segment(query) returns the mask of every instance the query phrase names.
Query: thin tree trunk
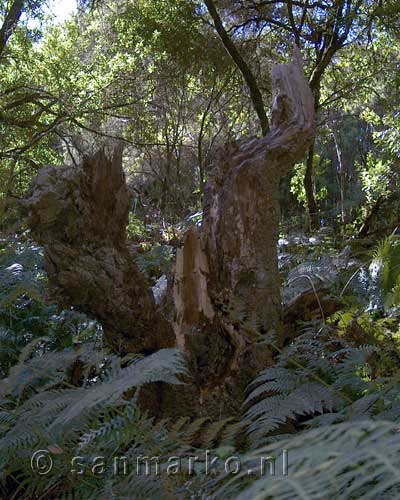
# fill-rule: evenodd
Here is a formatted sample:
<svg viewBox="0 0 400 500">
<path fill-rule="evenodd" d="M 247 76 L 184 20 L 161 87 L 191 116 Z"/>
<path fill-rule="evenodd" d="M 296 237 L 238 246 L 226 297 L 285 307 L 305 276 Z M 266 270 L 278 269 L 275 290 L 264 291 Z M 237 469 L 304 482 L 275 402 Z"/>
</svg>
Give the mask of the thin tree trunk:
<svg viewBox="0 0 400 500">
<path fill-rule="evenodd" d="M 341 220 L 343 225 L 342 229 L 345 229 L 346 220 L 346 216 L 344 204 L 345 192 L 345 174 L 342 155 L 342 152 L 335 134 L 333 131 L 332 134 L 334 141 L 337 157 L 339 167 L 339 171 L 337 177 L 338 184 L 340 195 L 340 202 Z"/>
<path fill-rule="evenodd" d="M 2 25 L 0 29 L 0 57 L 5 49 L 9 39 L 14 31 L 18 23 L 23 11 L 25 0 L 15 0 L 7 13 Z"/>
<path fill-rule="evenodd" d="M 269 130 L 269 123 L 265 109 L 261 92 L 258 86 L 255 78 L 250 68 L 230 38 L 224 27 L 222 20 L 214 4 L 213 0 L 203 0 L 213 21 L 217 32 L 225 48 L 241 73 L 249 89 L 252 102 L 258 117 L 263 136 L 267 134 Z"/>
<path fill-rule="evenodd" d="M 375 203 L 372 207 L 369 213 L 365 219 L 358 233 L 357 237 L 360 238 L 365 238 L 368 234 L 370 230 L 371 225 L 374 219 L 377 215 L 383 203 L 387 199 L 382 195 L 377 198 L 377 199 Z"/>
<path fill-rule="evenodd" d="M 314 139 L 309 149 L 306 161 L 306 168 L 304 178 L 304 186 L 306 198 L 308 214 L 309 216 L 311 229 L 316 229 L 319 227 L 318 216 L 318 209 L 314 193 L 314 174 L 313 170 L 314 150 L 315 145 Z"/>
<path fill-rule="evenodd" d="M 310 223 L 310 229 L 314 230 L 319 228 L 319 211 L 314 192 L 314 165 L 315 143 L 315 137 L 313 137 L 308 153 L 306 161 L 306 169 L 303 183 L 306 196 L 307 207 Z M 316 65 L 317 67 L 312 74 L 309 85 L 313 95 L 314 103 L 314 112 L 316 117 L 318 112 L 320 103 L 320 94 L 321 80 L 322 76 L 325 66 Z M 316 71 L 318 67 L 320 71 Z"/>
</svg>

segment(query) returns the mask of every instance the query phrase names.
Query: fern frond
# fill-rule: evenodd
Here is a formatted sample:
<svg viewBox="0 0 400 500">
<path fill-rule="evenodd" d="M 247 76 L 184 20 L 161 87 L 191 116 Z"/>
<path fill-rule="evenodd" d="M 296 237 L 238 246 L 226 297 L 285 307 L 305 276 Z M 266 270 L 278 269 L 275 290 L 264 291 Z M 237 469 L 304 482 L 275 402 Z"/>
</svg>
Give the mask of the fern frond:
<svg viewBox="0 0 400 500">
<path fill-rule="evenodd" d="M 291 420 L 304 415 L 313 415 L 327 411 L 332 412 L 335 405 L 335 399 L 332 390 L 316 383 L 311 382 L 302 385 L 285 397 L 280 396 L 268 398 L 251 407 L 246 414 L 245 418 L 251 422 L 248 427 L 248 433 L 255 433 L 258 438 L 261 435 L 265 435 Z"/>
<path fill-rule="evenodd" d="M 257 450 L 241 459 L 241 472 L 232 478 L 221 476 L 215 498 L 235 498 L 239 500 L 251 500 L 257 498 L 272 498 L 276 500 L 284 500 L 300 497 L 305 500 L 315 500 L 321 497 L 322 491 L 324 497 L 347 499 L 361 498 L 366 499 L 386 498 L 386 493 L 396 491 L 400 484 L 400 435 L 395 425 L 382 421 L 376 422 L 363 421 L 326 426 L 306 432 Z M 274 477 L 268 474 L 268 466 L 263 475 L 259 473 L 261 457 L 275 457 L 277 469 Z M 282 455 L 284 449 L 288 452 L 288 475 L 283 476 Z"/>
</svg>

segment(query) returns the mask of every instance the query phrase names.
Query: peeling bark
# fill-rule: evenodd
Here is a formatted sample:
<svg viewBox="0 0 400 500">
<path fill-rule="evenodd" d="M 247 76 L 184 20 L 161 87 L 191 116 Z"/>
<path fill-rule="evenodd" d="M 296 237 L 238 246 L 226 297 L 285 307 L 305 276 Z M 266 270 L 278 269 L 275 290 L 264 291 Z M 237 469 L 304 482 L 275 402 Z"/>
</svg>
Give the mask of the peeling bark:
<svg viewBox="0 0 400 500">
<path fill-rule="evenodd" d="M 257 342 L 259 335 L 275 333 L 278 343 L 283 343 L 281 300 L 277 255 L 277 245 L 279 222 L 279 182 L 305 154 L 314 136 L 314 99 L 304 76 L 299 52 L 296 48 L 293 63 L 274 67 L 272 75 L 274 97 L 272 111 L 271 132 L 261 139 L 253 138 L 225 146 L 220 152 L 205 189 L 203 227 L 197 236 L 192 229 L 186 237 L 183 248 L 177 257 L 175 281 L 175 300 L 177 311 L 175 330 L 180 344 L 192 359 L 194 372 L 203 382 L 203 392 L 215 393 L 215 385 L 235 387 L 242 392 L 246 383 L 271 360 L 271 352 Z"/>
<path fill-rule="evenodd" d="M 92 158 L 85 158 L 78 169 L 70 166 L 42 168 L 33 183 L 30 196 L 24 203 L 29 212 L 29 224 L 33 236 L 45 249 L 45 259 L 51 295 L 63 307 L 73 306 L 100 320 L 103 327 L 106 341 L 115 352 L 151 352 L 160 348 L 174 346 L 175 338 L 171 327 L 159 314 L 142 275 L 137 269 L 126 244 L 126 228 L 128 220 L 129 199 L 122 167 L 122 151 L 118 149 L 110 160 L 102 150 Z"/>
</svg>

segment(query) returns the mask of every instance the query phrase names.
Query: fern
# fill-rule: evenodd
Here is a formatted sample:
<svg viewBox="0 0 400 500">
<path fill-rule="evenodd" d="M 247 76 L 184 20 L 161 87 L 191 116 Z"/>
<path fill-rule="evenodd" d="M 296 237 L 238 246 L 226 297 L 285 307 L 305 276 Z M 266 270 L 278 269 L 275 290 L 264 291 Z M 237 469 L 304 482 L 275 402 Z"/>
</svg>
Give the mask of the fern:
<svg viewBox="0 0 400 500">
<path fill-rule="evenodd" d="M 101 351 L 99 341 L 102 333 L 91 320 L 70 310 L 59 314 L 29 296 L 29 287 L 18 289 L 9 278 L 8 287 L 16 291 L 14 296 L 5 290 L 5 313 L 0 319 L 0 354 L 13 360 L 3 367 L 5 378 L 0 383 L 0 498 L 72 498 L 200 498 L 321 498 L 321 494 L 341 498 L 398 498 L 400 490 L 397 426 L 400 421 L 399 369 L 394 360 L 399 359 L 398 320 L 372 316 L 353 306 L 332 317 L 329 324 L 313 323 L 305 324 L 297 337 L 275 357 L 275 366 L 263 370 L 249 386 L 242 421 L 230 418 L 214 422 L 207 418 L 156 421 L 141 410 L 138 400 L 144 385 L 156 382 L 178 384 L 188 376 L 182 354 L 172 349 L 163 350 L 144 358 L 133 356 L 123 358 Z M 218 472 L 211 478 L 206 476 L 204 459 L 199 461 L 194 474 L 189 474 L 186 460 L 178 476 L 171 478 L 165 474 L 169 457 L 203 456 L 206 449 L 221 458 L 234 455 L 240 457 L 242 473 L 234 477 Z M 277 456 L 277 464 L 284 448 L 289 452 L 289 476 L 271 478 L 249 474 L 248 470 L 255 470 L 261 456 Z M 52 472 L 42 478 L 30 470 L 30 458 L 37 448 L 49 451 L 55 463 Z M 260 338 L 254 333 L 257 328 L 238 302 L 232 299 L 230 306 L 249 338 Z M 156 457 L 162 474 L 139 475 L 133 466 L 139 456 Z M 127 457 L 128 473 L 115 475 L 110 457 Z M 105 456 L 104 470 L 100 476 L 92 473 L 92 457 Z M 82 455 L 82 475 L 71 474 L 71 458 Z M 22 283 L 21 268 L 11 268 L 16 285 Z M 0 271 L 9 268 L 15 256 L 0 264 Z M 325 272 L 315 272 L 313 278 L 323 281 Z M 270 335 L 265 335 L 262 341 L 276 345 Z M 32 321 L 32 310 L 37 311 L 37 324 Z M 251 446 L 262 448 L 245 453 Z M 36 280 L 34 275 L 27 276 L 28 280 Z"/>
<path fill-rule="evenodd" d="M 353 346 L 343 338 L 338 338 L 335 329 L 329 326 L 317 327 L 311 326 L 280 354 L 275 367 L 265 369 L 249 386 L 249 393 L 245 403 L 246 410 L 243 421 L 252 440 L 257 443 L 271 441 L 271 436 L 285 432 L 294 432 L 305 426 L 320 426 L 348 420 L 357 420 L 369 417 L 374 418 L 383 418 L 379 415 L 384 411 L 388 416 L 389 408 L 393 408 L 391 415 L 395 417 L 397 395 L 394 389 L 397 383 L 394 377 L 386 378 L 372 375 L 377 372 L 373 365 L 380 365 L 380 356 L 385 355 L 386 345 L 375 345 Z"/>
<path fill-rule="evenodd" d="M 396 498 L 400 485 L 400 437 L 397 427 L 385 421 L 366 421 L 331 425 L 305 432 L 253 452 L 241 458 L 241 472 L 234 477 L 220 476 L 214 498 L 235 498 L 239 500 L 255 499 L 259 498 L 279 500 L 301 498 L 305 500 L 315 500 L 321 498 L 359 499 Z M 261 457 L 275 457 L 277 466 L 275 476 L 269 475 L 267 466 L 264 474 L 259 473 Z M 288 450 L 288 475 L 283 475 L 281 463 L 283 450 Z"/>
<path fill-rule="evenodd" d="M 151 448 L 153 456 L 163 439 L 166 450 L 171 447 L 165 426 L 157 427 L 152 421 L 138 411 L 136 403 L 138 392 L 143 385 L 155 382 L 179 384 L 181 375 L 187 375 L 182 353 L 173 349 L 165 349 L 143 359 L 135 358 L 126 366 L 122 366 L 120 358 L 112 357 L 108 363 L 100 362 L 98 353 L 86 346 L 76 351 L 39 355 L 32 344 L 25 349 L 18 364 L 13 367 L 8 380 L 3 382 L 1 388 L 3 400 L 0 404 L 0 468 L 15 477 L 19 484 L 21 498 L 29 498 L 49 494 L 59 489 L 65 493 L 69 491 L 81 498 L 91 498 L 99 495 L 99 489 L 128 493 L 124 488 L 139 487 L 143 495 L 156 495 L 161 486 L 158 478 L 139 478 L 130 473 L 122 482 L 107 469 L 99 488 L 98 477 L 93 477 L 88 466 L 85 475 L 85 480 L 78 484 L 70 477 L 71 458 L 84 453 L 111 457 L 119 449 L 133 459 L 138 454 L 148 455 Z M 53 458 L 57 465 L 44 482 L 28 468 L 30 456 L 38 449 L 55 450 Z M 94 381 L 75 387 L 68 382 L 69 366 L 77 360 L 85 359 L 86 364 L 95 366 L 98 374 Z M 124 395 L 133 388 L 137 388 L 132 399 L 125 399 Z"/>
<path fill-rule="evenodd" d="M 248 432 L 256 434 L 256 438 L 259 439 L 260 435 L 267 434 L 291 420 L 295 420 L 298 416 L 311 415 L 328 411 L 333 411 L 335 406 L 333 391 L 317 383 L 306 383 L 291 392 L 286 397 L 278 396 L 267 398 L 252 406 L 246 415 L 246 419 L 251 421 L 248 427 Z"/>
</svg>

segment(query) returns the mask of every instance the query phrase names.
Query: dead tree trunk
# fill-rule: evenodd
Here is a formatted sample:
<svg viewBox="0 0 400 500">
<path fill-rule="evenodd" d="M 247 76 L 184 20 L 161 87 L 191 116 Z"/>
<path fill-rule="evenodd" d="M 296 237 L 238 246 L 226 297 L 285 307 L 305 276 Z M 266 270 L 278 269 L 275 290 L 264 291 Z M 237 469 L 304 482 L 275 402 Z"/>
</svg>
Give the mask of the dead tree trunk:
<svg viewBox="0 0 400 500">
<path fill-rule="evenodd" d="M 32 185 L 30 197 L 25 202 L 29 212 L 29 224 L 34 238 L 44 246 L 46 267 L 52 297 L 64 307 L 73 306 L 99 319 L 103 327 L 106 341 L 114 351 L 124 353 L 128 352 L 145 353 L 175 344 L 175 338 L 171 327 L 159 314 L 143 277 L 136 267 L 126 245 L 126 228 L 128 220 L 128 195 L 122 165 L 122 151 L 117 150 L 110 160 L 102 150 L 92 158 L 85 158 L 79 168 L 68 166 L 43 168 Z"/>
<path fill-rule="evenodd" d="M 268 361 L 271 353 L 257 342 L 257 335 L 275 333 L 279 344 L 283 339 L 281 312 L 280 285 L 277 257 L 277 244 L 279 221 L 279 182 L 306 153 L 314 134 L 314 99 L 304 76 L 299 53 L 296 48 L 293 63 L 274 67 L 272 75 L 274 97 L 272 109 L 271 132 L 261 139 L 254 138 L 225 146 L 221 151 L 211 172 L 205 191 L 203 226 L 198 234 L 192 230 L 188 232 L 183 248 L 178 252 L 174 286 L 177 315 L 175 329 L 179 345 L 187 352 L 202 390 L 203 398 L 214 397 L 221 405 L 221 393 L 243 391 L 245 385 Z M 217 399 L 215 395 L 218 386 L 222 389 Z"/>
<path fill-rule="evenodd" d="M 296 49 L 293 63 L 275 67 L 272 74 L 274 93 L 272 111 L 271 130 L 267 136 L 227 145 L 220 153 L 205 190 L 204 219 L 202 231 L 188 231 L 183 248 L 177 254 L 174 288 L 176 315 L 173 327 L 164 321 L 155 306 L 144 279 L 135 266 L 126 245 L 126 230 L 128 211 L 128 198 L 120 150 L 111 160 L 101 151 L 93 158 L 86 158 L 79 167 L 50 167 L 42 169 L 33 184 L 30 196 L 26 202 L 32 234 L 45 248 L 47 270 L 52 295 L 63 306 L 75 306 L 99 319 L 103 326 L 106 339 L 112 348 L 119 352 L 148 352 L 176 344 L 186 353 L 194 379 L 193 385 L 184 393 L 192 413 L 212 416 L 231 415 L 240 410 L 246 385 L 258 371 L 272 362 L 270 350 L 258 342 L 263 335 L 275 332 L 279 342 L 283 341 L 279 279 L 276 247 L 279 221 L 279 181 L 306 152 L 314 133 L 314 114 L 313 97 L 304 76 L 299 53 Z M 182 407 L 182 393 L 172 389 L 153 395 L 163 415 L 172 407 L 175 412 L 188 413 Z"/>
</svg>

